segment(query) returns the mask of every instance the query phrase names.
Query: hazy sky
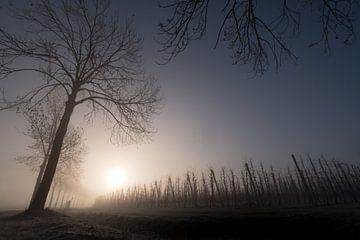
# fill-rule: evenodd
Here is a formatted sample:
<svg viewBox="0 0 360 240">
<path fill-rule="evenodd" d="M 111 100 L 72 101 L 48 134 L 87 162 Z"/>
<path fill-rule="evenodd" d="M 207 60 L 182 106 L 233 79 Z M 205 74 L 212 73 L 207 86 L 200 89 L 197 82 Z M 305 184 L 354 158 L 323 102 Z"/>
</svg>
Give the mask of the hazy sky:
<svg viewBox="0 0 360 240">
<path fill-rule="evenodd" d="M 99 119 L 87 125 L 82 119 L 81 108 L 71 119 L 71 125 L 82 125 L 85 130 L 87 150 L 86 161 L 83 167 L 83 184 L 94 196 L 111 190 L 107 184 L 105 177 L 108 170 L 116 166 L 123 168 L 126 173 L 126 184 L 142 183 L 170 174 L 174 176 L 182 174 L 189 169 L 203 169 L 211 166 L 240 167 L 243 160 L 251 159 L 280 167 L 290 164 L 290 154 L 311 154 L 315 156 L 323 155 L 345 161 L 360 161 L 360 66 L 359 62 L 360 44 L 359 39 L 349 46 L 333 43 L 332 56 L 324 55 L 322 46 L 307 48 L 308 43 L 318 40 L 319 34 L 314 26 L 315 19 L 304 20 L 300 36 L 291 43 L 299 59 L 297 63 L 284 63 L 279 72 L 270 71 L 260 78 L 250 78 L 249 66 L 239 66 L 231 64 L 230 52 L 224 44 L 213 50 L 217 30 L 220 24 L 215 17 L 210 17 L 207 35 L 201 42 L 193 42 L 185 52 L 167 65 L 159 65 L 154 62 L 162 56 L 157 52 L 159 45 L 153 40 L 158 37 L 157 24 L 169 13 L 159 10 L 155 1 L 127 1 L 116 1 L 115 7 L 124 19 L 133 15 L 136 29 L 144 38 L 144 57 L 146 70 L 158 77 L 165 105 L 161 114 L 155 118 L 154 124 L 157 129 L 150 142 L 127 146 L 114 146 L 109 141 L 109 132 Z M 24 120 L 13 112 L 5 111 L 0 113 L 0 208 L 12 206 L 25 206 L 33 188 L 35 177 L 26 167 L 15 163 L 14 157 L 24 152 L 30 140 L 24 137 L 21 132 L 24 128 Z M 23 89 L 27 88 L 28 79 L 19 79 L 16 81 L 0 83 L 0 87 L 7 86 L 10 96 L 19 85 Z M 15 21 L 9 21 L 1 9 L 0 24 L 8 29 L 18 29 Z M 357 17 L 356 30 L 360 26 Z M 14 1 L 21 3 L 27 1 Z"/>
</svg>

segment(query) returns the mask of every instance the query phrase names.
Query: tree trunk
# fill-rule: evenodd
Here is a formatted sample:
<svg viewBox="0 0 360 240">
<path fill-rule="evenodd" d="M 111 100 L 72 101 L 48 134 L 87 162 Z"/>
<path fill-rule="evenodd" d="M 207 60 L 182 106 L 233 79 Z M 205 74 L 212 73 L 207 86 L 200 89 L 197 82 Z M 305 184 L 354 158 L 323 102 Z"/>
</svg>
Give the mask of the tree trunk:
<svg viewBox="0 0 360 240">
<path fill-rule="evenodd" d="M 62 209 L 64 208 L 64 201 L 67 196 L 67 192 L 65 191 L 64 190 L 61 201 L 60 206 L 59 208 Z"/>
<path fill-rule="evenodd" d="M 49 203 L 48 208 L 52 208 L 52 205 L 55 193 L 56 185 L 58 185 L 54 183 L 52 188 L 51 195 Z"/>
<path fill-rule="evenodd" d="M 62 146 L 63 142 L 71 116 L 75 106 L 76 91 L 73 91 L 68 100 L 66 104 L 65 110 L 56 133 L 49 158 L 46 167 L 42 180 L 33 200 L 30 204 L 28 210 L 31 211 L 39 211 L 44 209 L 45 204 L 50 188 L 56 169 L 61 151 Z"/>
<path fill-rule="evenodd" d="M 40 166 L 39 171 L 36 182 L 32 195 L 30 203 L 31 202 L 33 202 L 34 198 L 39 187 L 45 170 L 47 159 L 48 158 L 45 158 Z"/>
<path fill-rule="evenodd" d="M 54 209 L 57 208 L 57 207 L 61 194 L 63 191 L 61 188 L 59 188 L 57 197 L 55 202 Z"/>
</svg>

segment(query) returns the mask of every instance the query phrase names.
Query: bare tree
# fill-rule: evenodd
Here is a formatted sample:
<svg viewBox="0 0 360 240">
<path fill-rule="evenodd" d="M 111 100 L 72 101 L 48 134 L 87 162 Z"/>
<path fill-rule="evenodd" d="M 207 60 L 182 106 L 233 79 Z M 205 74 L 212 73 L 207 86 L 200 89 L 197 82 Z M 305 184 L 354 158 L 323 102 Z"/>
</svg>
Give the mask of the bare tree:
<svg viewBox="0 0 360 240">
<path fill-rule="evenodd" d="M 358 0 L 280 0 L 276 1 L 244 0 L 225 0 L 220 12 L 222 16 L 215 43 L 215 49 L 220 42 L 227 43 L 232 52 L 233 64 L 251 64 L 253 71 L 256 75 L 262 75 L 269 67 L 273 61 L 277 71 L 283 58 L 298 59 L 287 43 L 288 39 L 299 33 L 301 12 L 309 12 L 319 17 L 320 29 L 320 36 L 318 41 L 311 43 L 309 47 L 322 43 L 326 52 L 330 53 L 330 39 L 335 38 L 348 45 L 355 37 L 353 22 L 355 13 L 360 5 Z M 168 63 L 172 59 L 185 50 L 191 41 L 200 39 L 206 34 L 208 16 L 216 14 L 208 11 L 210 0 L 164 0 L 159 3 L 160 8 L 169 9 L 171 13 L 167 19 L 159 24 L 160 32 L 162 36 L 160 42 L 163 47 L 159 50 L 164 53 L 164 63 Z M 267 5 L 267 10 L 262 6 Z"/>
<path fill-rule="evenodd" d="M 38 173 L 31 200 L 33 200 L 40 185 L 49 157 L 55 135 L 60 121 L 64 106 L 57 104 L 58 97 L 56 98 L 48 99 L 48 102 L 43 105 L 33 108 L 28 111 L 24 111 L 23 114 L 27 122 L 27 129 L 24 134 L 32 139 L 32 143 L 28 147 L 29 153 L 25 155 L 17 157 L 16 161 L 29 166 L 33 171 Z M 85 148 L 83 144 L 83 130 L 80 128 L 75 128 L 70 125 L 65 136 L 60 155 L 59 162 L 55 176 L 55 178 L 58 178 L 58 182 L 65 176 L 69 177 L 73 179 L 78 179 L 80 174 L 80 169 L 82 162 L 82 157 L 85 152 Z"/>
<path fill-rule="evenodd" d="M 10 8 L 17 18 L 28 24 L 25 36 L 14 35 L 1 27 L 0 32 L 0 78 L 6 78 L 19 72 L 29 71 L 37 73 L 43 76 L 43 84 L 24 94 L 13 101 L 4 100 L 2 109 L 8 109 L 23 105 L 30 108 L 36 104 L 42 102 L 52 91 L 59 90 L 66 99 L 65 108 L 56 132 L 49 158 L 39 189 L 29 207 L 29 211 L 40 210 L 44 208 L 45 203 L 58 162 L 63 142 L 71 116 L 76 106 L 85 103 L 89 107 L 88 118 L 92 118 L 96 113 L 100 113 L 112 126 L 112 139 L 120 141 L 138 141 L 153 131 L 151 124 L 153 115 L 158 112 L 160 105 L 159 89 L 154 78 L 145 76 L 142 65 L 142 58 L 140 54 L 142 39 L 134 32 L 130 20 L 122 25 L 116 15 L 110 12 L 110 1 L 106 0 L 87 1 L 83 0 L 69 1 L 64 0 L 60 1 L 40 0 L 30 2 L 27 8 Z"/>
</svg>

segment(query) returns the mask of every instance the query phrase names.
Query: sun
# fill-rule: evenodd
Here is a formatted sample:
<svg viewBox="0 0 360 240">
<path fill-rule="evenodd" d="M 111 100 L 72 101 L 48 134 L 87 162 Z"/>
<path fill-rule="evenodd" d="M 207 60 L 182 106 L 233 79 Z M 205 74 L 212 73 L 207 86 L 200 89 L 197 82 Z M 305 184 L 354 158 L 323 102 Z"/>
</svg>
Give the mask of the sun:
<svg viewBox="0 0 360 240">
<path fill-rule="evenodd" d="M 126 179 L 126 174 L 124 170 L 118 167 L 113 167 L 109 169 L 106 174 L 106 181 L 108 185 L 109 188 L 114 189 L 118 188 L 124 185 L 124 183 Z"/>
</svg>

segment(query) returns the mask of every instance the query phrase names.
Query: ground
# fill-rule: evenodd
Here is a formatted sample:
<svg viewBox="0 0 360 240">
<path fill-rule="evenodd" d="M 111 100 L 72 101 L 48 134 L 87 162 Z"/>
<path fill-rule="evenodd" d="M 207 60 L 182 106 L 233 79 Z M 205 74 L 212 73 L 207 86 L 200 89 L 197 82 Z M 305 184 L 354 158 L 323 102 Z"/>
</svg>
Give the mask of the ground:
<svg viewBox="0 0 360 240">
<path fill-rule="evenodd" d="M 180 210 L 172 209 L 125 209 L 116 211 L 91 209 L 75 210 L 60 213 L 51 211 L 47 211 L 43 214 L 35 216 L 24 213 L 9 211 L 0 213 L 0 240 L 6 239 L 23 240 L 27 239 L 46 240 L 75 239 L 86 240 L 91 239 L 95 240 L 116 239 L 318 239 L 360 239 L 360 206 L 355 204 L 350 206 L 320 207 L 303 209 L 297 208 L 262 210 L 238 209 L 231 210 L 217 209 L 184 209 Z"/>
</svg>

